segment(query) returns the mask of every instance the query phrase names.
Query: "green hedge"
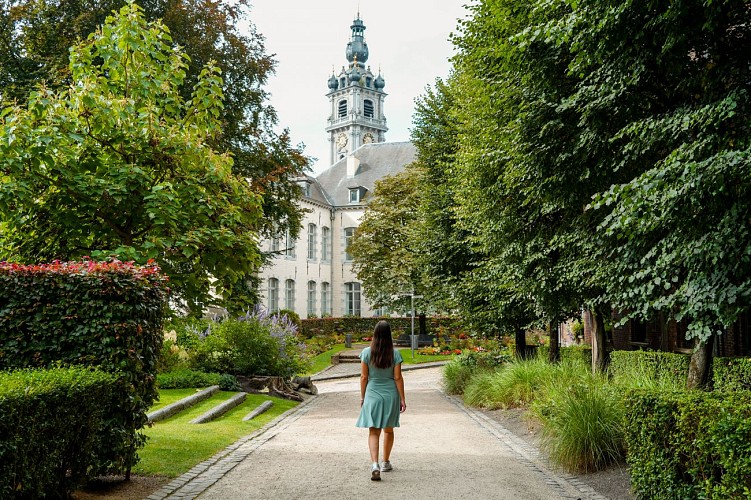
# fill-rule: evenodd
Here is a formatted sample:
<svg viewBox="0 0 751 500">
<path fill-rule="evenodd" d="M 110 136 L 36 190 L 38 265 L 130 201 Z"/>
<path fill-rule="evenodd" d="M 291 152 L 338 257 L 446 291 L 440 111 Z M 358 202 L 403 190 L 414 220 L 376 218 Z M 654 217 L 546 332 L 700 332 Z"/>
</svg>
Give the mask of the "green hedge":
<svg viewBox="0 0 751 500">
<path fill-rule="evenodd" d="M 749 498 L 751 491 L 751 392 L 745 391 L 724 393 L 712 392 L 673 392 L 640 390 L 631 392 L 626 397 L 626 427 L 627 457 L 633 490 L 637 498 L 664 499 L 705 498 L 710 499 Z"/>
<path fill-rule="evenodd" d="M 138 431 L 146 424 L 146 412 L 157 396 L 155 384 L 156 364 L 162 341 L 162 329 L 167 293 L 166 280 L 155 265 L 139 266 L 114 260 L 106 262 L 56 262 L 44 265 L 22 265 L 0 262 L 0 369 L 10 369 L 53 366 L 58 363 L 98 366 L 108 372 L 117 373 L 119 382 L 118 398 L 106 417 L 108 425 L 94 452 L 97 459 L 90 472 L 94 474 L 110 472 L 128 472 L 137 459 L 136 450 L 145 443 L 145 436 Z"/>
<path fill-rule="evenodd" d="M 120 386 L 115 375 L 92 369 L 78 368 L 43 370 L 24 370 L 0 373 L 0 498 L 38 498 L 43 496 L 63 498 L 85 479 L 94 459 L 92 451 L 97 445 L 97 441 L 105 438 L 102 434 L 106 409 L 110 406 L 117 390 Z"/>
<path fill-rule="evenodd" d="M 351 333 L 360 336 L 371 336 L 376 325 L 381 319 L 389 322 L 395 336 L 405 333 L 411 333 L 412 317 L 375 317 L 371 318 L 349 317 L 341 318 L 314 318 L 301 320 L 300 333 L 307 338 L 316 336 Z M 436 335 L 440 333 L 451 335 L 455 334 L 462 330 L 460 319 L 453 317 L 434 317 L 430 316 L 425 318 L 427 334 Z M 416 317 L 414 322 L 415 326 L 415 334 L 419 333 L 419 318 Z"/>
<path fill-rule="evenodd" d="M 724 391 L 751 390 L 751 358 L 715 358 L 713 361 L 713 386 L 716 391 Z"/>
<path fill-rule="evenodd" d="M 561 360 L 582 360 L 591 366 L 592 359 L 591 346 L 587 345 L 573 345 L 571 346 L 561 346 L 559 349 Z M 545 345 L 542 345 L 536 348 L 537 356 L 541 356 L 547 359 L 549 355 L 549 346 Z"/>
<path fill-rule="evenodd" d="M 627 351 L 615 350 L 610 353 L 610 359 L 609 372 L 614 379 L 631 379 L 641 376 L 648 375 L 658 379 L 669 379 L 678 386 L 685 387 L 689 367 L 690 355 L 652 351 Z"/>
</svg>

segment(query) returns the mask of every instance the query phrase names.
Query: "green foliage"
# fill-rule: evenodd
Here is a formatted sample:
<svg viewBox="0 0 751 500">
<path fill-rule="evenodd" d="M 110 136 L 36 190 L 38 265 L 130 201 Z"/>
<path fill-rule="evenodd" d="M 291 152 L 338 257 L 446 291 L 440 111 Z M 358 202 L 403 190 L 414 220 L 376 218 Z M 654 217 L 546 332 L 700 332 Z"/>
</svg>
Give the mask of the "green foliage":
<svg viewBox="0 0 751 500">
<path fill-rule="evenodd" d="M 751 393 L 745 391 L 726 393 L 708 392 L 674 392 L 639 390 L 630 393 L 626 399 L 626 441 L 628 449 L 627 457 L 633 490 L 638 498 L 670 499 L 679 498 L 746 498 L 751 492 L 751 444 Z"/>
<path fill-rule="evenodd" d="M 714 358 L 712 369 L 714 390 L 719 392 L 738 391 L 751 391 L 751 359 L 747 358 Z"/>
<path fill-rule="evenodd" d="M 221 390 L 230 391 L 239 391 L 240 387 L 238 381 L 234 376 L 229 374 L 207 373 L 186 369 L 181 369 L 157 374 L 157 386 L 162 389 L 204 388 L 214 385 L 218 385 Z"/>
<path fill-rule="evenodd" d="M 537 397 L 547 381 L 559 373 L 560 369 L 540 357 L 529 360 L 521 361 L 515 360 L 492 372 L 481 373 L 477 376 L 472 377 L 464 392 L 465 403 L 475 406 L 492 409 L 515 407 L 526 407 Z M 558 383 L 565 383 L 559 379 Z"/>
<path fill-rule="evenodd" d="M 286 309 L 281 309 L 275 314 L 281 317 L 286 316 L 296 327 L 299 332 L 301 325 L 301 319 L 299 315 L 295 311 Z"/>
<path fill-rule="evenodd" d="M 207 62 L 214 61 L 224 78 L 221 89 L 225 106 L 218 111 L 222 129 L 208 141 L 213 150 L 230 153 L 234 161 L 232 169 L 237 175 L 250 181 L 254 192 L 263 192 L 261 230 L 267 237 L 275 228 L 283 232 L 288 229 L 296 236 L 302 219 L 301 207 L 296 203 L 300 194 L 296 179 L 307 167 L 309 161 L 298 147 L 292 145 L 287 131 L 276 132 L 277 119 L 275 111 L 267 102 L 267 93 L 263 87 L 274 70 L 274 59 L 265 52 L 263 37 L 252 24 L 249 1 L 225 2 L 175 2 L 167 0 L 152 0 L 140 3 L 147 21 L 161 20 L 169 29 L 173 44 L 180 47 L 188 57 L 185 73 L 186 85 L 179 91 L 182 101 L 191 99 L 191 87 L 199 80 Z M 88 36 L 104 23 L 107 17 L 127 4 L 127 0 L 45 2 L 37 0 L 0 0 L 0 12 L 4 13 L 0 27 L 0 37 L 4 42 L 0 47 L 0 101 L 25 103 L 31 91 L 41 85 L 58 91 L 70 83 L 69 48 Z M 228 305 L 237 310 L 253 304 L 254 284 L 251 279 L 235 281 Z"/>
<path fill-rule="evenodd" d="M 156 397 L 155 381 L 157 360 L 162 342 L 162 324 L 167 295 L 166 280 L 155 265 L 140 267 L 129 263 L 84 261 L 34 266 L 0 263 L 0 370 L 33 367 L 49 367 L 58 363 L 93 366 L 118 375 L 118 386 L 114 403 L 106 408 L 107 425 L 97 440 L 91 470 L 92 474 L 128 471 L 137 459 L 136 450 L 144 444 L 144 436 L 139 431 L 146 424 L 146 411 Z"/>
<path fill-rule="evenodd" d="M 418 205 L 419 186 L 421 182 L 420 171 L 408 166 L 405 171 L 378 180 L 347 252 L 353 256 L 353 266 L 358 278 L 364 284 L 364 293 L 374 306 L 386 306 L 392 309 L 410 308 L 410 299 L 402 294 L 414 291 L 421 295 L 422 289 L 419 282 L 416 260 L 417 254 L 415 246 L 417 240 L 414 214 Z M 425 310 L 424 301 L 415 305 L 421 310 Z"/>
<path fill-rule="evenodd" d="M 482 352 L 470 351 L 457 356 L 444 366 L 442 375 L 444 388 L 450 394 L 463 394 L 473 377 L 484 371 L 492 371 L 513 359 L 508 350 L 499 350 L 497 351 L 488 351 Z"/>
<path fill-rule="evenodd" d="M 683 354 L 670 353 L 651 351 L 612 351 L 609 372 L 615 384 L 633 388 L 661 388 L 667 390 L 685 389 L 690 357 Z"/>
<path fill-rule="evenodd" d="M 198 371 L 225 373 L 248 376 L 259 375 L 288 377 L 300 373 L 306 373 L 308 366 L 308 360 L 304 352 L 304 347 L 300 342 L 293 324 L 287 320 L 285 316 L 280 317 L 276 315 L 269 316 L 264 312 L 259 312 L 237 319 L 228 319 L 213 325 L 209 332 L 190 353 L 191 359 L 191 366 Z"/>
<path fill-rule="evenodd" d="M 22 370 L 10 372 L 0 372 L 0 498 L 40 498 L 54 492 L 63 497 L 87 479 L 98 465 L 95 450 L 109 438 L 106 434 L 106 419 L 121 387 L 115 375 L 81 367 L 41 370 Z"/>
<path fill-rule="evenodd" d="M 208 146 L 221 130 L 223 84 L 218 67 L 209 62 L 191 83 L 186 79 L 188 60 L 183 51 L 175 49 L 168 31 L 161 22 L 146 23 L 141 7 L 128 3 L 86 42 L 78 43 L 70 52 L 70 84 L 58 91 L 42 88 L 30 95 L 26 105 L 4 109 L 0 121 L 0 216 L 10 230 L 3 238 L 2 255 L 18 260 L 61 259 L 118 256 L 121 260 L 144 262 L 154 258 L 171 280 L 173 290 L 186 306 L 198 310 L 212 301 L 209 290 L 228 297 L 234 283 L 250 276 L 262 262 L 257 246 L 257 236 L 262 220 L 261 198 L 250 188 L 246 179 L 233 173 L 231 157 Z"/>
<path fill-rule="evenodd" d="M 547 384 L 541 397 L 536 398 L 532 405 L 532 412 L 542 423 L 542 443 L 553 462 L 574 473 L 585 473 L 601 470 L 623 458 L 624 454 L 623 402 L 617 390 L 598 377 L 582 377 L 574 375 L 567 378 L 580 379 L 574 383 L 562 383 L 558 380 L 554 380 Z M 580 364 L 577 369 L 580 374 L 584 365 Z"/>
</svg>

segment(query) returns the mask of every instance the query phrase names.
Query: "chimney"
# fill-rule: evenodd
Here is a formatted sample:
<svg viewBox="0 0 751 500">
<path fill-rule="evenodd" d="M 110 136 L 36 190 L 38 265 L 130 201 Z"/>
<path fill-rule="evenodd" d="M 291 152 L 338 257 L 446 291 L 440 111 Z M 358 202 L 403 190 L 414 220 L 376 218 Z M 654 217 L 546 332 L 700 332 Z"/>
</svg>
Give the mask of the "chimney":
<svg viewBox="0 0 751 500">
<path fill-rule="evenodd" d="M 347 156 L 347 178 L 351 178 L 359 173 L 360 164 L 360 160 L 353 155 Z"/>
</svg>

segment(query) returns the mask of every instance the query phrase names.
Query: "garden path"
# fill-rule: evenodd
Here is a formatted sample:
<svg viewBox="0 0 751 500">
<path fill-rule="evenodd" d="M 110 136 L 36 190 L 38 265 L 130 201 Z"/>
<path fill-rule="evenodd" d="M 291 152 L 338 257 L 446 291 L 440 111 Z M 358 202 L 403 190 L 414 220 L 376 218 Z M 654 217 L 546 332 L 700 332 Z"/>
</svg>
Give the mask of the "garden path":
<svg viewBox="0 0 751 500">
<path fill-rule="evenodd" d="M 296 409 L 280 423 L 238 448 L 247 450 L 214 465 L 214 475 L 199 473 L 167 498 L 236 499 L 300 498 L 345 499 L 378 496 L 382 498 L 428 498 L 545 499 L 560 498 L 603 499 L 594 490 L 570 477 L 561 476 L 548 470 L 533 450 L 505 429 L 479 412 L 464 407 L 459 400 L 445 395 L 440 389 L 440 368 L 405 371 L 408 410 L 402 417 L 402 427 L 396 430 L 396 444 L 392 454 L 393 472 L 384 473 L 382 482 L 370 482 L 366 430 L 353 426 L 359 411 L 359 383 L 357 377 L 317 381 L 319 395 Z"/>
</svg>

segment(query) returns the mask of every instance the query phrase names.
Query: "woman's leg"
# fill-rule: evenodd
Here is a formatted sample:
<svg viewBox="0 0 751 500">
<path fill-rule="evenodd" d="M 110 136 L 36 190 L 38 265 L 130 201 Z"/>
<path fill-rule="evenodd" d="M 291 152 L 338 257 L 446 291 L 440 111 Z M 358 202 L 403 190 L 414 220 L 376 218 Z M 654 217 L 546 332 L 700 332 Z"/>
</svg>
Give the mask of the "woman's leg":
<svg viewBox="0 0 751 500">
<path fill-rule="evenodd" d="M 385 428 L 384 432 L 383 461 L 390 461 L 390 455 L 394 442 L 394 428 Z"/>
<path fill-rule="evenodd" d="M 369 427 L 369 433 L 368 442 L 371 458 L 372 463 L 378 463 L 379 448 L 379 444 L 381 429 L 373 427 Z"/>
</svg>

